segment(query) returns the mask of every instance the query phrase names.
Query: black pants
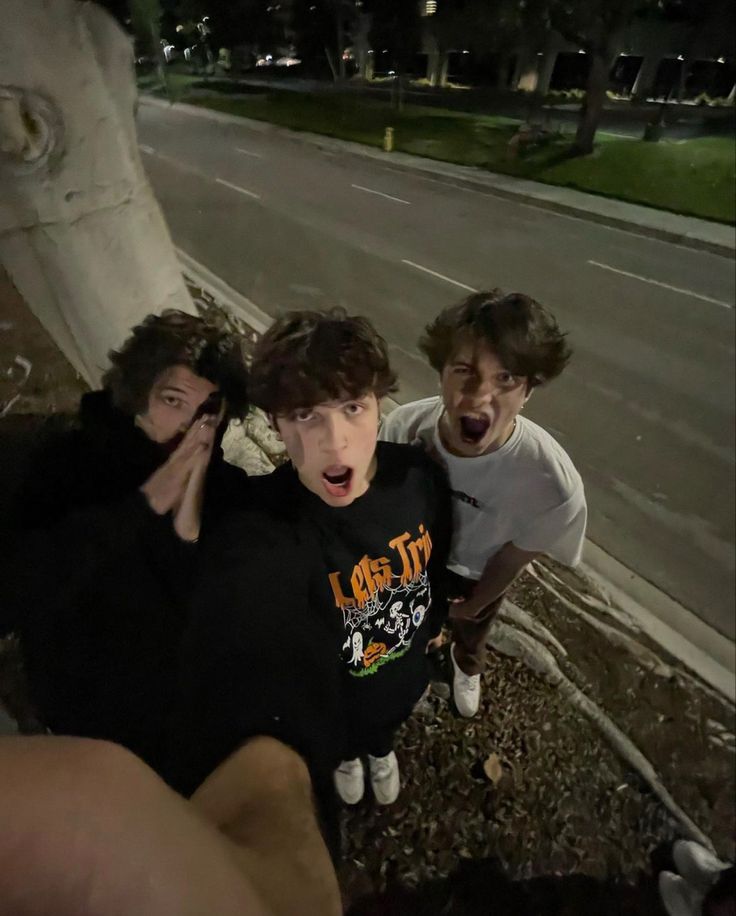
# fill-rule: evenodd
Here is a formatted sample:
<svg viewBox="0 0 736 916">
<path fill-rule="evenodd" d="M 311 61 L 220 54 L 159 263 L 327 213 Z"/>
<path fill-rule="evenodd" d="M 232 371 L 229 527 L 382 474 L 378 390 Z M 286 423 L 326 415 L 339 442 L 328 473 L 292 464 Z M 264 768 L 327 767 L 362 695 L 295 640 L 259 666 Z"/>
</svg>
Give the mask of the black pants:
<svg viewBox="0 0 736 916">
<path fill-rule="evenodd" d="M 454 647 L 454 655 L 456 663 L 465 674 L 471 676 L 483 673 L 486 667 L 487 649 L 487 641 L 490 629 L 504 599 L 503 593 L 499 598 L 489 604 L 474 618 L 466 620 L 453 620 L 450 625 Z M 448 572 L 447 584 L 448 598 L 467 598 L 478 583 L 472 580 L 464 578 L 452 572 Z"/>
<path fill-rule="evenodd" d="M 385 757 L 393 750 L 397 727 L 374 728 L 369 736 L 363 736 L 351 735 L 344 760 L 348 760 L 369 755 L 375 757 Z"/>
<path fill-rule="evenodd" d="M 429 666 L 426 656 L 423 654 L 417 658 L 412 659 L 411 675 L 390 693 L 390 702 L 384 698 L 373 695 L 375 701 L 368 703 L 366 697 L 356 696 L 354 702 L 347 702 L 349 710 L 346 749 L 342 759 L 349 760 L 367 755 L 378 757 L 386 756 L 393 750 L 396 732 L 411 716 L 415 705 L 421 698 L 429 683 Z M 396 702 L 399 695 L 401 702 Z"/>
</svg>

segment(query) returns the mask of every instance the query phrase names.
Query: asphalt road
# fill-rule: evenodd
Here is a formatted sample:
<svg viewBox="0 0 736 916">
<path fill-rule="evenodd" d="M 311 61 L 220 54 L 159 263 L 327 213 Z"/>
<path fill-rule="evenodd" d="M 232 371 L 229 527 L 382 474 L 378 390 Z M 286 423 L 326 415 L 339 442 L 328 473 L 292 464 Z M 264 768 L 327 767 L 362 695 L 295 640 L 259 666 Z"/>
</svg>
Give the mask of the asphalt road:
<svg viewBox="0 0 736 916">
<path fill-rule="evenodd" d="M 415 345 L 423 324 L 469 290 L 496 286 L 528 293 L 549 306 L 569 333 L 575 357 L 563 376 L 531 399 L 526 414 L 549 429 L 570 453 L 585 480 L 590 508 L 589 537 L 615 558 L 689 608 L 728 637 L 734 639 L 734 267 L 729 260 L 383 167 L 381 163 L 333 152 L 257 129 L 199 118 L 178 110 L 142 106 L 139 115 L 139 137 L 146 167 L 176 244 L 270 314 L 289 308 L 337 304 L 370 316 L 387 339 L 402 382 L 397 398 L 401 403 L 437 391 L 437 380 Z"/>
</svg>

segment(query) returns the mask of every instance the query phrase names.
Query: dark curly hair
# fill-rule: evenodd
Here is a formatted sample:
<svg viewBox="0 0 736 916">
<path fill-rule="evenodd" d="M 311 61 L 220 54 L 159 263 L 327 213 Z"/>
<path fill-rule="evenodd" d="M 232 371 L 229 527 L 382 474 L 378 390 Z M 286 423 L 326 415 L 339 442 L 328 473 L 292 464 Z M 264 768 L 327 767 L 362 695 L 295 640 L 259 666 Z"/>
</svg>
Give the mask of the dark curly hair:
<svg viewBox="0 0 736 916">
<path fill-rule="evenodd" d="M 389 364 L 386 342 L 363 316 L 348 316 L 343 309 L 336 308 L 325 312 L 313 311 L 291 311 L 277 319 L 256 344 L 252 359 L 250 390 L 253 403 L 273 416 L 283 416 L 301 408 L 309 408 L 321 403 L 345 397 L 358 397 L 370 392 L 380 398 L 396 389 L 396 376 Z"/>
<path fill-rule="evenodd" d="M 118 350 L 112 350 L 109 354 L 111 365 L 102 378 L 103 387 L 111 392 L 113 403 L 122 411 L 133 416 L 147 411 L 149 395 L 155 381 L 162 372 L 176 365 L 185 366 L 195 374 L 215 383 L 226 400 L 227 419 L 244 417 L 249 408 L 248 389 L 248 374 L 244 358 L 243 342 L 238 336 L 202 318 L 178 310 L 168 309 L 158 315 L 151 314 L 132 330 L 131 335 Z"/>
<path fill-rule="evenodd" d="M 483 342 L 496 354 L 505 368 L 514 375 L 526 377 L 530 389 L 551 380 L 560 374 L 568 363 L 572 353 L 553 315 L 532 298 L 520 293 L 504 294 L 500 288 L 472 294 L 461 302 L 444 310 L 427 326 L 418 344 L 434 369 L 440 373 L 464 343 Z"/>
</svg>

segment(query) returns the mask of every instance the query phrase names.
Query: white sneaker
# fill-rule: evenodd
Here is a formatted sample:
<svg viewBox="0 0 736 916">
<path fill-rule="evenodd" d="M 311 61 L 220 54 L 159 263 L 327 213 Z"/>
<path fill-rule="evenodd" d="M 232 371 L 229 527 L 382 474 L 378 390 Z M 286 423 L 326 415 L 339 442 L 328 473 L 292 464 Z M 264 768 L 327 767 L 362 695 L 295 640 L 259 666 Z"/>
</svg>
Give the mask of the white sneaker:
<svg viewBox="0 0 736 916">
<path fill-rule="evenodd" d="M 371 784 L 376 801 L 381 805 L 389 805 L 396 801 L 400 790 L 400 780 L 398 762 L 395 754 L 392 750 L 388 755 L 381 757 L 375 757 L 368 755 L 370 778 Z"/>
<path fill-rule="evenodd" d="M 659 875 L 658 883 L 661 899 L 668 916 L 700 916 L 704 894 L 692 887 L 680 876 L 664 870 Z"/>
<path fill-rule="evenodd" d="M 455 660 L 454 651 L 454 645 L 451 645 L 450 654 L 454 673 L 453 680 L 453 696 L 456 707 L 461 716 L 469 718 L 474 716 L 478 711 L 480 699 L 480 675 L 467 675 L 460 669 Z"/>
<path fill-rule="evenodd" d="M 715 884 L 721 872 L 730 867 L 728 863 L 721 861 L 709 850 L 700 844 L 689 840 L 677 840 L 673 848 L 673 857 L 678 873 L 691 885 L 705 891 Z"/>
<path fill-rule="evenodd" d="M 363 797 L 365 789 L 365 776 L 363 764 L 360 758 L 342 762 L 334 772 L 334 778 L 335 786 L 339 796 L 346 804 L 353 805 L 358 803 Z"/>
</svg>

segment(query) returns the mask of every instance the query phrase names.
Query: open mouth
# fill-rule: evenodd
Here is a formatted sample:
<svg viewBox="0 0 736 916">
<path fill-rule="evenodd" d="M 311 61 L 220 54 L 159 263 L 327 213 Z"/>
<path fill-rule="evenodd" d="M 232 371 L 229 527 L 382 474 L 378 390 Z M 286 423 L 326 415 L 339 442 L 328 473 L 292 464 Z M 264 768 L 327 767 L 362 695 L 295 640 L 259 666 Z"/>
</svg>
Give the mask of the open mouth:
<svg viewBox="0 0 736 916">
<path fill-rule="evenodd" d="M 326 469 L 322 474 L 322 482 L 328 494 L 335 497 L 347 496 L 350 491 L 353 473 L 353 469 L 345 466 L 333 466 Z"/>
<path fill-rule="evenodd" d="M 460 417 L 460 422 L 461 436 L 464 441 L 473 444 L 479 443 L 484 437 L 490 427 L 490 419 L 485 416 L 475 416 L 465 415 Z"/>
</svg>

